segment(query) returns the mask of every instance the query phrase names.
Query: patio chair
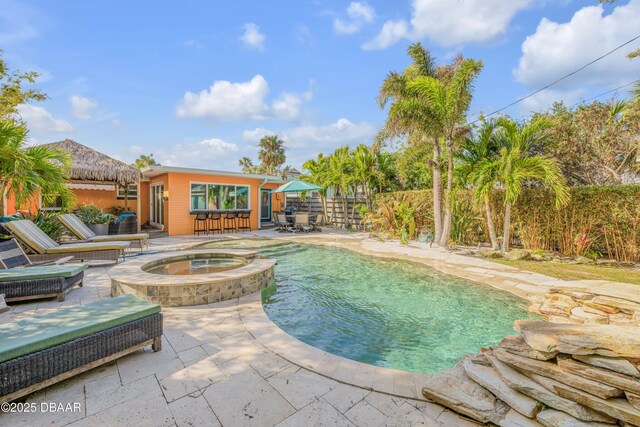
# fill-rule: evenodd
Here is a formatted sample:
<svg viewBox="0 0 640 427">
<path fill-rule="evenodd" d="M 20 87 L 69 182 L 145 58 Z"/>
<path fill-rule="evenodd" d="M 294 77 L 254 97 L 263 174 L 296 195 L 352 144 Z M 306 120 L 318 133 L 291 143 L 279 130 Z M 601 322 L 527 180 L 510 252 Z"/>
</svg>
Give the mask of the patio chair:
<svg viewBox="0 0 640 427">
<path fill-rule="evenodd" d="M 87 264 L 59 265 L 57 263 L 69 261 L 72 257 L 37 264 L 33 264 L 15 240 L 0 242 L 0 295 L 4 295 L 4 301 L 8 302 L 53 297 L 57 297 L 59 301 L 64 301 L 66 294 L 76 286 L 82 286 L 84 275 L 84 271 L 88 266 Z M 0 313 L 3 309 L 2 304 L 0 304 Z M 57 264 L 51 265 L 52 262 Z"/>
<path fill-rule="evenodd" d="M 149 239 L 149 235 L 146 233 L 124 234 L 110 235 L 97 235 L 88 227 L 74 214 L 62 214 L 57 216 L 58 220 L 79 239 L 86 242 L 103 243 L 101 242 L 127 241 L 134 243 L 139 247 L 141 251 L 144 249 L 148 249 Z M 124 219 L 132 218 L 133 222 L 137 220 L 134 216 L 129 216 Z"/>
<path fill-rule="evenodd" d="M 295 217 L 295 227 L 297 231 L 307 232 L 311 231 L 314 227 L 310 224 L 309 213 L 307 212 L 296 212 Z"/>
<path fill-rule="evenodd" d="M 129 294 L 117 297 L 103 299 L 78 306 L 64 308 L 45 314 L 21 319 L 14 322 L 0 325 L 0 403 L 10 402 L 54 384 L 113 361 L 150 345 L 154 351 L 160 351 L 162 346 L 163 320 L 160 306 L 141 300 Z"/>
<path fill-rule="evenodd" d="M 116 241 L 79 243 L 59 244 L 52 239 L 41 230 L 31 220 L 20 220 L 8 222 L 4 224 L 5 228 L 25 246 L 31 250 L 34 254 L 29 257 L 36 261 L 43 261 L 62 258 L 72 256 L 76 259 L 81 261 L 90 260 L 111 260 L 117 262 L 121 256 L 124 260 L 126 250 L 129 246 L 131 242 Z"/>
<path fill-rule="evenodd" d="M 277 231 L 284 232 L 291 232 L 295 231 L 292 225 L 288 223 L 286 216 L 284 212 L 281 212 L 277 213 L 277 220 L 280 227 Z"/>
<path fill-rule="evenodd" d="M 313 228 L 312 231 L 317 231 L 321 232 L 322 230 L 320 226 L 320 225 L 324 224 L 324 213 L 319 213 L 316 217 L 315 221 L 312 224 Z"/>
</svg>

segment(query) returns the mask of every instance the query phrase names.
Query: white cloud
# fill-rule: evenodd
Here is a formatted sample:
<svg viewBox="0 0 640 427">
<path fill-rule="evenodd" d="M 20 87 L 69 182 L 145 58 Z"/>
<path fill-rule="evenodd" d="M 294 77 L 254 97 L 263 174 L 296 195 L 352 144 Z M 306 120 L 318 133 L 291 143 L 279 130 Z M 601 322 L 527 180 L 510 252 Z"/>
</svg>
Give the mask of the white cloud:
<svg viewBox="0 0 640 427">
<path fill-rule="evenodd" d="M 348 19 L 335 18 L 333 23 L 335 31 L 340 34 L 353 34 L 359 32 L 365 24 L 372 23 L 375 19 L 375 9 L 365 2 L 351 2 L 348 7 L 347 10 Z"/>
<path fill-rule="evenodd" d="M 522 45 L 522 55 L 514 74 L 517 80 L 532 88 L 543 86 L 587 63 L 637 35 L 640 24 L 640 0 L 631 0 L 628 4 L 618 6 L 608 15 L 604 15 L 604 8 L 600 5 L 584 7 L 576 12 L 569 22 L 559 23 L 543 18 L 540 22 L 535 33 L 529 36 Z M 625 54 L 638 47 L 638 42 L 617 51 L 581 71 L 555 86 L 556 90 L 574 91 L 587 85 L 595 85 L 614 87 L 635 80 L 640 73 L 640 61 L 629 60 Z"/>
<path fill-rule="evenodd" d="M 72 109 L 72 115 L 79 119 L 86 120 L 91 118 L 93 113 L 95 112 L 98 106 L 97 102 L 89 98 L 77 95 L 75 95 L 70 97 L 70 101 Z"/>
<path fill-rule="evenodd" d="M 228 81 L 216 81 L 208 90 L 204 90 L 197 94 L 190 92 L 186 92 L 181 103 L 177 108 L 176 113 L 179 118 L 196 117 L 208 117 L 223 121 L 238 120 L 261 120 L 271 118 L 286 120 L 292 120 L 298 117 L 302 104 L 311 100 L 312 96 L 312 81 L 309 89 L 302 94 L 286 92 L 281 94 L 273 101 L 271 107 L 267 103 L 266 98 L 269 92 L 268 82 L 260 75 L 256 75 L 248 82 L 233 83 Z"/>
<path fill-rule="evenodd" d="M 410 29 L 403 20 L 388 21 L 384 24 L 380 33 L 371 41 L 363 45 L 363 49 L 384 49 L 404 37 L 413 40 L 419 40 L 427 38 L 433 43 L 446 47 L 457 46 L 469 43 L 485 43 L 490 42 L 505 34 L 513 17 L 520 11 L 530 6 L 533 0 L 459 0 L 455 1 L 447 0 L 412 0 L 412 15 Z"/>
<path fill-rule="evenodd" d="M 243 133 L 243 141 L 255 142 L 259 141 L 262 137 L 275 134 L 277 133 L 268 129 L 260 127 L 253 130 L 245 130 Z"/>
<path fill-rule="evenodd" d="M 21 117 L 27 124 L 29 129 L 32 130 L 42 132 L 72 132 L 74 129 L 72 125 L 67 121 L 63 119 L 58 119 L 42 107 L 26 104 L 22 104 L 17 108 Z"/>
<path fill-rule="evenodd" d="M 168 166 L 176 166 L 213 169 L 233 170 L 237 169 L 238 155 L 239 148 L 236 144 L 228 142 L 218 138 L 212 138 L 194 142 L 183 142 L 172 145 L 168 147 L 155 147 L 153 150 L 154 157 L 162 164 Z"/>
<path fill-rule="evenodd" d="M 203 48 L 204 47 L 203 44 L 198 41 L 193 39 L 190 39 L 183 42 L 183 46 L 190 49 L 199 50 Z"/>
<path fill-rule="evenodd" d="M 369 41 L 368 41 L 361 46 L 363 50 L 377 50 L 384 49 L 394 44 L 402 38 L 407 36 L 409 29 L 406 21 L 401 20 L 397 21 L 388 21 L 384 23 L 380 32 L 376 37 Z"/>
<path fill-rule="evenodd" d="M 578 101 L 588 93 L 583 89 L 559 90 L 555 90 L 551 88 L 536 94 L 531 97 L 524 100 L 518 107 L 520 114 L 524 115 L 528 115 L 534 112 L 538 112 L 550 108 L 554 102 L 563 101 L 567 105 L 571 105 Z"/>
<path fill-rule="evenodd" d="M 260 32 L 259 26 L 254 23 L 247 23 L 243 25 L 244 33 L 240 38 L 245 46 L 246 47 L 260 50 L 260 51 L 264 50 L 264 44 L 266 39 L 265 35 Z"/>
</svg>

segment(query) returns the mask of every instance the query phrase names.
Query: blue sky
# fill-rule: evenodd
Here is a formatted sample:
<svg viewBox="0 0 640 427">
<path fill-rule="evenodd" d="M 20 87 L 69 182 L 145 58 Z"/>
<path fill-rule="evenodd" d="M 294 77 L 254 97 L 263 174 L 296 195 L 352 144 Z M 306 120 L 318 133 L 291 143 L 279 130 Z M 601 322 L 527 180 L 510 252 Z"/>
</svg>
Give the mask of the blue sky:
<svg viewBox="0 0 640 427">
<path fill-rule="evenodd" d="M 470 116 L 496 109 L 536 89 L 640 34 L 640 0 L 620 1 L 603 7 L 595 1 L 484 0 L 326 1 L 297 0 L 216 2 L 208 1 L 28 1 L 0 0 L 0 47 L 11 67 L 42 72 L 38 86 L 50 96 L 49 100 L 20 109 L 31 129 L 31 136 L 38 144 L 69 138 L 126 161 L 133 161 L 139 153 L 151 153 L 166 165 L 236 170 L 241 156 L 257 157 L 256 142 L 263 134 L 276 133 L 287 142 L 289 161 L 296 168 L 307 159 L 345 144 L 371 143 L 373 135 L 384 122 L 385 114 L 374 101 L 381 82 L 390 70 L 402 70 L 407 64 L 406 45 L 421 40 L 441 62 L 448 62 L 457 52 L 484 61 L 484 68 L 478 80 Z M 572 103 L 640 78 L 640 60 L 629 61 L 624 54 L 639 47 L 640 40 L 550 90 L 543 92 L 506 112 L 519 118 L 561 99 Z"/>
</svg>

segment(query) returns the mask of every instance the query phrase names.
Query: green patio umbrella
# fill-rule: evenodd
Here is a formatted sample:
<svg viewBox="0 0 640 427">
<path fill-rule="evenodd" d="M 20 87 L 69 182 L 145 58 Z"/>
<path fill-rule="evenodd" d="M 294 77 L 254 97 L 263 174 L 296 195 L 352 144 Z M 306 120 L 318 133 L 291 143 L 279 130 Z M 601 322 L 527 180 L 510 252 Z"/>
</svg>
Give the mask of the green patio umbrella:
<svg viewBox="0 0 640 427">
<path fill-rule="evenodd" d="M 275 193 L 297 193 L 323 189 L 319 186 L 302 180 L 295 179 L 282 185 L 276 189 L 271 192 Z"/>
</svg>

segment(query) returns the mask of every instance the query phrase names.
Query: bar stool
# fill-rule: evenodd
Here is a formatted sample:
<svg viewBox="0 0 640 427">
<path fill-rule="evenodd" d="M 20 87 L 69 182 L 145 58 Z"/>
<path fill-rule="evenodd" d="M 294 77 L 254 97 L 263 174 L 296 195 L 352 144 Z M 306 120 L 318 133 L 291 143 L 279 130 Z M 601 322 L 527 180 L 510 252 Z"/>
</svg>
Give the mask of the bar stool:
<svg viewBox="0 0 640 427">
<path fill-rule="evenodd" d="M 201 233 L 207 233 L 207 213 L 201 212 L 203 213 L 196 213 L 196 217 L 194 219 L 194 225 L 193 232 L 194 230 L 194 235 L 198 235 Z"/>
<path fill-rule="evenodd" d="M 220 233 L 222 233 L 222 216 L 220 212 L 211 212 L 208 216 L 208 232 L 214 235 L 216 231 Z"/>
<path fill-rule="evenodd" d="M 224 232 L 230 231 L 233 232 L 237 231 L 237 226 L 236 222 L 237 214 L 236 212 L 228 212 L 225 217 L 224 220 L 224 229 L 223 227 Z"/>
<path fill-rule="evenodd" d="M 242 212 L 238 214 L 238 230 L 241 231 L 251 231 L 250 216 L 250 212 Z"/>
</svg>

